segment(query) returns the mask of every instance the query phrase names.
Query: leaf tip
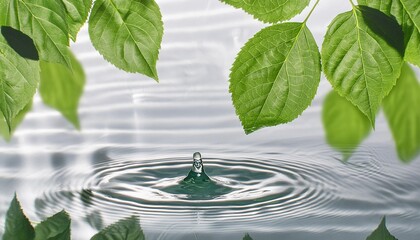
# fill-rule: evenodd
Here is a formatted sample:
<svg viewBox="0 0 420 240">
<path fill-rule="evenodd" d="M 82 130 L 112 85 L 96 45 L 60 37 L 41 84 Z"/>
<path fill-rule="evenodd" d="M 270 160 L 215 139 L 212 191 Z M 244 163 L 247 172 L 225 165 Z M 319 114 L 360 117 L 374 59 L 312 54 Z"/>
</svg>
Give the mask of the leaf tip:
<svg viewBox="0 0 420 240">
<path fill-rule="evenodd" d="M 146 75 L 150 77 L 156 81 L 157 83 L 161 82 L 159 80 L 159 76 L 158 76 L 156 68 L 152 68 L 151 74 L 146 74 Z M 146 73 L 141 72 L 139 73 L 144 74 Z"/>
<path fill-rule="evenodd" d="M 371 125 L 373 130 L 375 131 L 376 126 L 375 123 L 375 119 L 373 116 L 373 119 L 369 118 Z"/>
</svg>

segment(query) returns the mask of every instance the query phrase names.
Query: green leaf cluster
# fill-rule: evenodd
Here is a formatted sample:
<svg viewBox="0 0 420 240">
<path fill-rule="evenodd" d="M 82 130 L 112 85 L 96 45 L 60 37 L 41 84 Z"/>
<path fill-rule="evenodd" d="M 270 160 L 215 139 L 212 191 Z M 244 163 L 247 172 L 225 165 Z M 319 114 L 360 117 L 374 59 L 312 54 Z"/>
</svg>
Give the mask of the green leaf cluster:
<svg viewBox="0 0 420 240">
<path fill-rule="evenodd" d="M 375 125 L 375 120 L 382 104 L 394 137 L 400 158 L 404 161 L 409 161 L 419 154 L 420 143 L 418 110 L 415 106 L 419 101 L 418 83 L 408 66 L 404 62 L 409 62 L 420 67 L 420 1 L 404 0 L 357 0 L 360 5 L 356 5 L 350 0 L 351 10 L 338 14 L 328 26 L 320 54 L 317 45 L 306 23 L 318 4 L 318 0 L 314 4 L 303 22 L 282 22 L 295 16 L 308 6 L 310 1 L 276 0 L 272 1 L 220 0 L 242 10 L 259 20 L 274 24 L 259 31 L 245 44 L 238 54 L 232 66 L 230 76 L 230 89 L 232 101 L 246 134 L 264 127 L 274 126 L 292 121 L 304 112 L 315 96 L 321 76 L 321 68 L 334 90 L 327 98 L 324 104 L 323 120 L 328 142 L 335 148 L 342 151 L 346 160 Z M 395 85 L 400 86 L 393 91 Z M 403 98 L 404 93 L 409 94 Z"/>
<path fill-rule="evenodd" d="M 15 195 L 6 214 L 6 225 L 4 234 L 2 240 L 71 240 L 71 220 L 69 215 L 64 210 L 50 217 L 33 227 L 28 219 L 25 215 L 18 200 L 16 195 Z M 105 228 L 91 238 L 93 240 L 111 239 L 116 240 L 144 240 L 145 238 L 139 222 L 138 218 L 134 217 L 130 217 L 119 221 Z"/>
<path fill-rule="evenodd" d="M 0 132 L 8 141 L 15 129 L 30 108 L 30 103 L 39 84 L 39 91 L 45 104 L 56 109 L 78 129 L 80 128 L 77 110 L 85 82 L 85 75 L 81 66 L 69 49 L 70 39 L 76 41 L 78 32 L 88 20 L 90 37 L 94 46 L 105 59 L 117 67 L 129 72 L 137 72 L 158 80 L 156 65 L 163 34 L 163 23 L 159 7 L 154 0 L 135 1 L 127 0 L 60 0 L 56 1 L 44 0 L 0 0 L 0 24 L 2 36 L 0 36 L 0 116 Z"/>
<path fill-rule="evenodd" d="M 29 220 L 25 215 L 21 208 L 20 202 L 18 200 L 16 194 L 11 203 L 6 215 L 6 223 L 5 232 L 3 236 L 3 240 L 70 240 L 70 227 L 71 221 L 69 216 L 64 210 L 56 214 L 42 222 L 37 224 L 35 228 L 32 226 Z"/>
<path fill-rule="evenodd" d="M 71 220 L 69 214 L 64 210 L 50 217 L 33 227 L 28 219 L 25 215 L 18 200 L 16 195 L 15 195 L 6 214 L 5 232 L 2 239 L 5 240 L 71 240 Z M 133 216 L 118 221 L 103 229 L 92 237 L 91 240 L 146 240 L 145 236 L 140 226 L 138 218 Z M 376 229 L 368 236 L 366 240 L 397 240 L 388 230 L 386 227 L 386 219 L 384 217 L 377 229 Z M 245 234 L 242 240 L 253 240 L 249 234 Z"/>
<path fill-rule="evenodd" d="M 403 61 L 403 36 L 402 31 L 397 22 L 390 17 L 375 9 L 364 6 L 354 6 L 353 10 L 339 15 L 333 21 L 329 27 L 324 40 L 322 55 L 324 72 L 336 92 L 347 99 L 361 111 L 370 121 L 374 127 L 376 114 L 384 97 L 390 92 L 400 74 Z"/>
<path fill-rule="evenodd" d="M 321 74 L 321 59 L 323 71 L 336 92 L 347 99 L 367 117 L 374 127 L 376 114 L 384 97 L 388 95 L 400 74 L 404 56 L 404 32 L 396 20 L 379 10 L 363 5 L 353 5 L 350 11 L 340 14 L 329 25 L 322 47 L 322 54 L 319 54 L 317 45 L 310 31 L 306 25 L 308 19 L 318 4 L 318 0 L 302 23 L 278 23 L 263 29 L 247 42 L 238 55 L 232 67 L 230 77 L 230 91 L 232 95 L 232 100 L 246 133 L 250 133 L 260 128 L 289 122 L 298 117 L 310 104 L 316 93 Z M 299 13 L 308 5 L 309 1 L 233 1 L 221 0 L 224 2 L 243 9 L 258 19 L 273 23 L 286 20 Z M 265 14 L 263 19 L 260 14 Z"/>
<path fill-rule="evenodd" d="M 383 100 L 382 107 L 388 122 L 388 126 L 393 136 L 399 158 L 406 163 L 410 162 L 420 154 L 420 109 L 418 105 L 420 102 L 420 84 L 416 77 L 415 73 L 409 64 L 404 64 L 401 70 L 401 74 L 397 81 L 397 83 L 388 96 Z M 345 160 L 349 158 L 356 147 L 368 136 L 371 131 L 369 120 L 353 105 L 346 99 L 340 96 L 335 92 L 330 92 L 324 101 L 322 117 L 324 127 L 327 141 L 330 145 L 343 153 L 343 159 Z"/>
</svg>

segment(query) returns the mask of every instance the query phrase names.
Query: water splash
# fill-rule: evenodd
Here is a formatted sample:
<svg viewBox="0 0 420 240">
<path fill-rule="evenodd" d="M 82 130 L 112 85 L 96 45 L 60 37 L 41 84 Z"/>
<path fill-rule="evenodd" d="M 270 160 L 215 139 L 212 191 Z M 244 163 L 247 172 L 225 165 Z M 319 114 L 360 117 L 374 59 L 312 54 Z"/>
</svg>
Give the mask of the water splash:
<svg viewBox="0 0 420 240">
<path fill-rule="evenodd" d="M 187 183 L 195 183 L 206 182 L 210 182 L 211 180 L 207 175 L 204 170 L 203 162 L 201 156 L 202 155 L 198 152 L 195 152 L 193 155 L 193 164 L 191 169 L 187 176 L 183 181 Z"/>
<path fill-rule="evenodd" d="M 230 193 L 234 189 L 216 180 L 212 180 L 205 172 L 202 158 L 200 152 L 195 152 L 193 155 L 193 163 L 191 169 L 186 177 L 181 181 L 162 189 L 163 192 L 174 194 L 181 198 L 192 200 L 207 200 L 214 199 L 223 195 Z"/>
</svg>

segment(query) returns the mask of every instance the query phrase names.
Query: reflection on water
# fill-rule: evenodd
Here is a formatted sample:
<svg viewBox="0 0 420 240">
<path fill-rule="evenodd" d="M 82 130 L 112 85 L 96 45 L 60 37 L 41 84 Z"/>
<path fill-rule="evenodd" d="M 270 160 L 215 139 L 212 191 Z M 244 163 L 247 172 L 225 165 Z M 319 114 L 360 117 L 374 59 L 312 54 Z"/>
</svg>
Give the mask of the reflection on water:
<svg viewBox="0 0 420 240">
<path fill-rule="evenodd" d="M 348 162 L 342 162 L 341 154 L 330 148 L 326 142 L 321 119 L 321 107 L 326 94 L 330 90 L 329 83 L 323 79 L 313 104 L 303 115 L 291 124 L 265 129 L 246 136 L 234 111 L 228 90 L 229 67 L 240 48 L 262 25 L 244 13 L 214 0 L 180 1 L 160 0 L 166 32 L 158 65 L 162 83 L 157 84 L 142 76 L 122 72 L 107 63 L 92 48 L 85 27 L 73 49 L 85 67 L 88 83 L 80 106 L 81 132 L 76 131 L 56 112 L 44 106 L 38 98 L 34 101 L 33 108 L 9 144 L 2 142 L 0 146 L 0 229 L 4 229 L 4 215 L 15 191 L 19 194 L 23 207 L 31 220 L 38 221 L 66 208 L 73 220 L 72 234 L 75 240 L 86 240 L 104 226 L 132 215 L 139 216 L 147 239 L 171 240 L 206 239 L 241 239 L 246 231 L 256 240 L 282 239 L 295 240 L 319 239 L 328 240 L 353 240 L 366 238 L 382 216 L 387 215 L 389 228 L 402 240 L 415 240 L 420 233 L 420 162 L 418 158 L 406 166 L 400 163 L 384 116 L 379 115 L 375 131 L 354 152 Z M 195 151 L 202 151 L 206 172 L 212 181 L 211 191 L 198 192 L 182 185 L 182 181 L 191 169 L 191 154 Z M 320 44 L 326 26 L 337 12 L 346 8 L 338 1 L 322 1 L 309 26 Z"/>
</svg>

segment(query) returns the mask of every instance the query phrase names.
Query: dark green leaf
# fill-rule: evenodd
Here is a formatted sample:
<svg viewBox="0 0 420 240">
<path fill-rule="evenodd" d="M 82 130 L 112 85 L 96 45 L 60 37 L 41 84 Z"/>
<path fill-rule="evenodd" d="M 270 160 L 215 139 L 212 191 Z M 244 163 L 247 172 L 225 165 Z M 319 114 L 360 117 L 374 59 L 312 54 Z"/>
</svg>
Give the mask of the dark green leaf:
<svg viewBox="0 0 420 240">
<path fill-rule="evenodd" d="M 384 97 L 390 92 L 400 74 L 403 59 L 402 55 L 404 50 L 403 34 L 399 25 L 394 19 L 377 10 L 364 6 L 354 6 L 352 11 L 341 14 L 334 19 L 330 25 L 324 40 L 322 51 L 322 60 L 325 74 L 327 78 L 338 93 L 343 96 L 360 109 L 369 119 L 372 125 L 374 126 L 376 114 Z"/>
<path fill-rule="evenodd" d="M 4 137 L 6 141 L 10 141 L 11 138 L 14 132 L 19 125 L 23 120 L 27 113 L 31 110 L 32 106 L 32 102 L 31 102 L 25 106 L 11 121 L 11 127 L 10 132 L 8 126 L 4 117 L 1 112 L 0 115 L 0 134 Z"/>
<path fill-rule="evenodd" d="M 76 41 L 76 38 L 77 34 L 86 21 L 90 10 L 92 5 L 92 0 L 62 0 L 65 6 L 67 14 L 67 21 L 69 29 L 68 29 L 70 37 L 71 37 L 73 41 Z"/>
<path fill-rule="evenodd" d="M 94 4 L 89 20 L 89 31 L 90 37 L 95 48 L 103 55 L 105 59 L 113 64 L 117 67 L 129 72 L 136 72 L 144 74 L 158 81 L 156 66 L 163 33 L 163 25 L 160 10 L 157 4 L 152 0 L 135 1 L 129 0 L 97 0 Z"/>
<path fill-rule="evenodd" d="M 397 82 L 397 84 L 388 96 L 384 99 L 383 104 L 384 111 L 395 142 L 400 159 L 405 162 L 408 162 L 415 158 L 420 152 L 420 85 L 415 74 L 408 64 L 405 64 L 402 69 L 401 75 Z"/>
<path fill-rule="evenodd" d="M 5 232 L 3 236 L 3 240 L 30 240 L 34 239 L 35 233 L 33 228 L 28 219 L 24 214 L 22 210 L 19 202 L 16 195 L 15 195 L 11 203 L 6 215 L 6 219 Z"/>
<path fill-rule="evenodd" d="M 143 232 L 140 227 L 139 220 L 135 217 L 131 217 L 126 219 L 121 220 L 109 226 L 101 231 L 97 234 L 92 237 L 91 240 L 111 240 L 109 239 L 116 240 L 144 240 L 145 238 Z"/>
<path fill-rule="evenodd" d="M 351 155 L 354 149 L 369 135 L 371 128 L 370 122 L 364 114 L 360 112 L 358 108 L 353 105 L 347 100 L 336 93 L 337 92 L 331 91 L 327 96 L 324 102 L 322 114 L 322 118 L 327 141 L 331 146 L 342 152 L 344 160 L 347 160 Z"/>
<path fill-rule="evenodd" d="M 33 41 L 30 37 L 23 33 L 18 30 L 6 26 L 2 26 L 1 28 L 1 32 L 3 36 L 6 40 L 10 47 L 14 49 L 21 57 L 27 58 L 33 60 L 39 60 L 39 58 L 38 53 Z"/>
<path fill-rule="evenodd" d="M 33 39 L 40 55 L 40 59 L 45 61 L 59 63 L 66 65 L 71 68 L 70 60 L 67 54 L 67 50 L 69 43 L 68 27 L 64 17 L 66 13 L 63 3 L 59 1 L 43 0 L 8 0 L 0 2 L 0 25 L 5 26 L 9 26 L 21 31 Z"/>
<path fill-rule="evenodd" d="M 269 1 L 265 0 L 221 0 L 221 1 L 237 8 L 241 8 L 246 12 L 252 15 L 256 18 L 264 22 L 274 23 L 291 19 L 291 18 L 300 13 L 304 9 L 308 6 L 310 0 L 273 0 Z"/>
<path fill-rule="evenodd" d="M 12 124 L 13 119 L 18 115 L 21 110 L 31 102 L 39 81 L 39 62 L 23 58 L 14 51 L 8 44 L 1 34 L 0 36 L 0 111 L 3 115 L 5 119 L 10 133 L 13 127 Z"/>
<path fill-rule="evenodd" d="M 253 240 L 250 236 L 249 234 L 246 234 L 243 239 L 244 240 Z"/>
<path fill-rule="evenodd" d="M 398 240 L 393 236 L 392 236 L 386 227 L 386 218 L 384 217 L 381 222 L 377 229 L 373 231 L 371 235 L 367 237 L 367 239 L 365 240 Z"/>
<path fill-rule="evenodd" d="M 70 232 L 71 220 L 69 216 L 65 211 L 61 211 L 37 225 L 35 228 L 35 240 L 70 240 Z"/>
<path fill-rule="evenodd" d="M 78 129 L 80 129 L 80 125 L 77 111 L 80 98 L 82 95 L 85 82 L 85 75 L 82 66 L 71 52 L 67 55 L 70 56 L 73 71 L 70 70 L 63 65 L 41 61 L 40 63 L 41 69 L 41 79 L 40 88 L 39 88 L 41 97 L 45 104 L 50 106 L 56 109 Z"/>
<path fill-rule="evenodd" d="M 309 29 L 302 23 L 284 23 L 267 27 L 259 32 L 247 42 L 238 55 L 231 70 L 230 79 L 230 91 L 232 95 L 232 100 L 246 133 L 250 133 L 260 128 L 290 122 L 299 116 L 310 104 L 315 95 L 320 79 L 320 55 L 315 41 Z"/>
<path fill-rule="evenodd" d="M 420 1 L 414 0 L 358 0 L 359 4 L 366 5 L 378 9 L 387 14 L 394 16 L 403 29 L 404 33 L 406 46 L 405 55 L 405 59 L 410 62 L 420 67 Z"/>
</svg>

